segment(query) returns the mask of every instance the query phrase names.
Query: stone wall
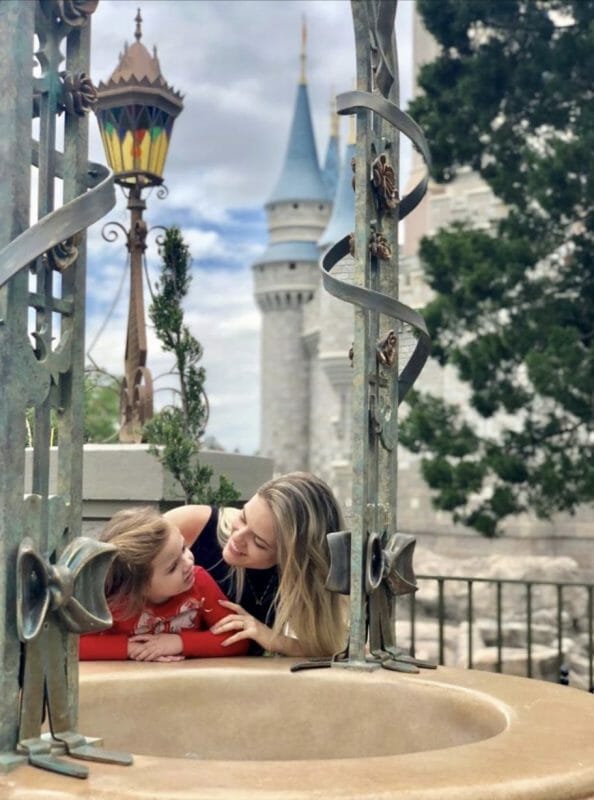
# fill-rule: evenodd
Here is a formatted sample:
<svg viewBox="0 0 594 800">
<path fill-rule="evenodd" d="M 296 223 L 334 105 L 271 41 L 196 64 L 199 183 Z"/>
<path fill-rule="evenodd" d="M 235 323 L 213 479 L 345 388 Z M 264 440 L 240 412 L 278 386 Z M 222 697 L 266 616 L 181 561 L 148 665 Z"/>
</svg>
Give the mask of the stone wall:
<svg viewBox="0 0 594 800">
<path fill-rule="evenodd" d="M 179 486 L 153 455 L 148 453 L 148 445 L 105 445 L 93 444 L 84 446 L 83 469 L 83 535 L 94 535 L 116 511 L 126 507 L 138 505 L 153 505 L 164 509 L 184 502 Z M 200 453 L 200 461 L 214 470 L 213 485 L 218 486 L 218 476 L 222 474 L 230 480 L 241 494 L 240 502 L 244 502 L 252 496 L 261 484 L 272 477 L 272 460 L 264 458 L 206 450 Z M 57 453 L 55 448 L 51 452 L 50 471 L 50 493 L 55 491 L 57 468 Z M 31 492 L 31 451 L 27 450 L 25 492 Z"/>
</svg>

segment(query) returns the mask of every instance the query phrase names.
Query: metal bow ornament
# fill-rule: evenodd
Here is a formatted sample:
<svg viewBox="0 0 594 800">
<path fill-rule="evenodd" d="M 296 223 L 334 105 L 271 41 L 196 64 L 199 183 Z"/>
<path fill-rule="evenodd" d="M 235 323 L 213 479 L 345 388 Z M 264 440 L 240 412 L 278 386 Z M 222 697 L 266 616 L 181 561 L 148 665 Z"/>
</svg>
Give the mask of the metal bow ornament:
<svg viewBox="0 0 594 800">
<path fill-rule="evenodd" d="M 365 590 L 367 598 L 366 608 L 369 637 L 369 661 L 375 661 L 384 668 L 404 672 L 418 672 L 420 668 L 436 668 L 433 664 L 412 657 L 403 650 L 396 647 L 394 622 L 392 610 L 394 598 L 417 591 L 417 586 L 413 566 L 413 555 L 416 542 L 414 536 L 398 533 L 389 537 L 385 546 L 379 533 L 370 532 L 367 537 L 363 567 Z M 330 567 L 325 589 L 347 595 L 350 591 L 351 541 L 351 531 L 339 531 L 327 534 L 330 557 Z M 333 661 L 346 660 L 348 652 L 348 648 L 330 658 L 315 659 L 293 666 L 293 670 L 331 665 Z"/>
<path fill-rule="evenodd" d="M 39 553 L 32 539 L 26 537 L 20 544 L 17 557 L 17 633 L 24 646 L 24 666 L 22 678 L 18 749 L 26 754 L 32 765 L 70 776 L 84 778 L 88 776 L 88 768 L 56 759 L 52 751 L 58 749 L 76 758 L 129 765 L 133 761 L 128 754 L 110 753 L 89 745 L 85 737 L 70 729 L 67 664 L 68 635 L 107 629 L 112 621 L 104 590 L 105 578 L 116 552 L 114 546 L 86 537 L 78 537 L 66 546 L 55 565 Z M 47 709 L 52 739 L 41 737 L 41 725 Z"/>
</svg>

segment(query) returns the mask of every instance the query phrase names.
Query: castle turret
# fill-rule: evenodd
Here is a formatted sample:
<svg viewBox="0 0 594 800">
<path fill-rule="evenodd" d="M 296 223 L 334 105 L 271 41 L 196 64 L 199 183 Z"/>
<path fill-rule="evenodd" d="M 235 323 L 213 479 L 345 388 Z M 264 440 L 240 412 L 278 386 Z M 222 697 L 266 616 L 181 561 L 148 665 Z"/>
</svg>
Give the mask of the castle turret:
<svg viewBox="0 0 594 800">
<path fill-rule="evenodd" d="M 308 468 L 309 432 L 310 354 L 303 337 L 303 317 L 305 305 L 312 300 L 319 287 L 317 242 L 328 221 L 331 209 L 331 203 L 318 160 L 311 116 L 305 70 L 305 53 L 306 31 L 304 25 L 302 35 L 301 71 L 286 155 L 277 184 L 266 206 L 269 234 L 269 246 L 253 265 L 255 298 L 263 314 L 261 337 L 261 455 L 274 458 L 277 473 Z"/>
<path fill-rule="evenodd" d="M 318 317 L 319 333 L 317 374 L 312 379 L 312 402 L 310 412 L 311 469 L 325 478 L 332 486 L 343 507 L 347 509 L 351 498 L 351 402 L 352 370 L 348 355 L 353 338 L 354 320 L 353 306 L 332 296 L 321 287 L 320 292 Z M 355 196 L 352 184 L 353 177 L 352 162 L 356 150 L 354 124 L 355 118 L 351 116 L 349 137 L 340 169 L 331 217 L 318 243 L 321 253 L 346 235 L 355 231 Z M 332 272 L 347 280 L 353 273 L 354 261 L 351 255 L 347 255 L 334 268 Z"/>
</svg>

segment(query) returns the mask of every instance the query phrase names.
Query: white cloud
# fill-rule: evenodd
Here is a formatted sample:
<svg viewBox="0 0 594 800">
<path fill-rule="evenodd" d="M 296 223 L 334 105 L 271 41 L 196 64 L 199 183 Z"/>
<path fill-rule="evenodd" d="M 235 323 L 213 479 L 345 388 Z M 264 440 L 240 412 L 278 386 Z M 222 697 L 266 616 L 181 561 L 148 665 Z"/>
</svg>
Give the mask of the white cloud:
<svg viewBox="0 0 594 800">
<path fill-rule="evenodd" d="M 223 247 L 223 243 L 220 236 L 216 231 L 208 230 L 201 230 L 197 228 L 184 229 L 184 239 L 189 248 L 194 259 L 206 258 L 216 256 L 220 253 Z"/>
</svg>

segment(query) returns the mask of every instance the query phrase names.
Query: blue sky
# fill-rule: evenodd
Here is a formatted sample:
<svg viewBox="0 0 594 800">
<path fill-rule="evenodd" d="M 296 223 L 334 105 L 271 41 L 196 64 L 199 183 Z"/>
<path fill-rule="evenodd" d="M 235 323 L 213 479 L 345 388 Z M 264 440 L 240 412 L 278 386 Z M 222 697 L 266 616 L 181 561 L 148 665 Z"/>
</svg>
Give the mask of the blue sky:
<svg viewBox="0 0 594 800">
<path fill-rule="evenodd" d="M 307 78 L 319 156 L 322 161 L 329 133 L 331 96 L 352 88 L 355 72 L 354 42 L 349 0 L 101 0 L 93 17 L 91 74 L 95 83 L 107 79 L 116 66 L 125 41 L 133 42 L 135 9 L 140 6 L 143 19 L 143 44 L 150 50 L 156 45 L 165 80 L 184 95 L 184 108 L 176 122 L 164 175 L 169 194 L 164 201 L 146 193 L 148 225 L 177 225 L 182 231 L 193 258 L 193 280 L 186 307 L 186 321 L 203 346 L 211 415 L 207 431 L 227 449 L 250 454 L 257 452 L 259 441 L 259 347 L 260 315 L 253 299 L 251 265 L 266 245 L 267 233 L 263 206 L 272 190 L 282 166 L 298 81 L 302 18 L 307 24 Z M 128 225 L 128 213 L 119 189 L 117 207 L 89 231 L 87 332 L 87 347 L 94 362 L 115 375 L 123 372 L 128 295 L 126 253 L 123 238 L 111 244 L 101 238 L 101 228 L 110 219 Z M 397 26 L 401 80 L 401 105 L 406 106 L 412 87 L 412 0 L 399 0 Z M 171 402 L 169 370 L 172 364 L 148 329 L 148 365 L 156 382 L 156 404 Z M 105 161 L 95 119 L 91 119 L 90 159 Z M 150 279 L 154 282 L 159 267 L 155 244 L 147 252 Z M 342 144 L 346 139 L 348 121 L 344 119 L 341 128 Z"/>
</svg>

